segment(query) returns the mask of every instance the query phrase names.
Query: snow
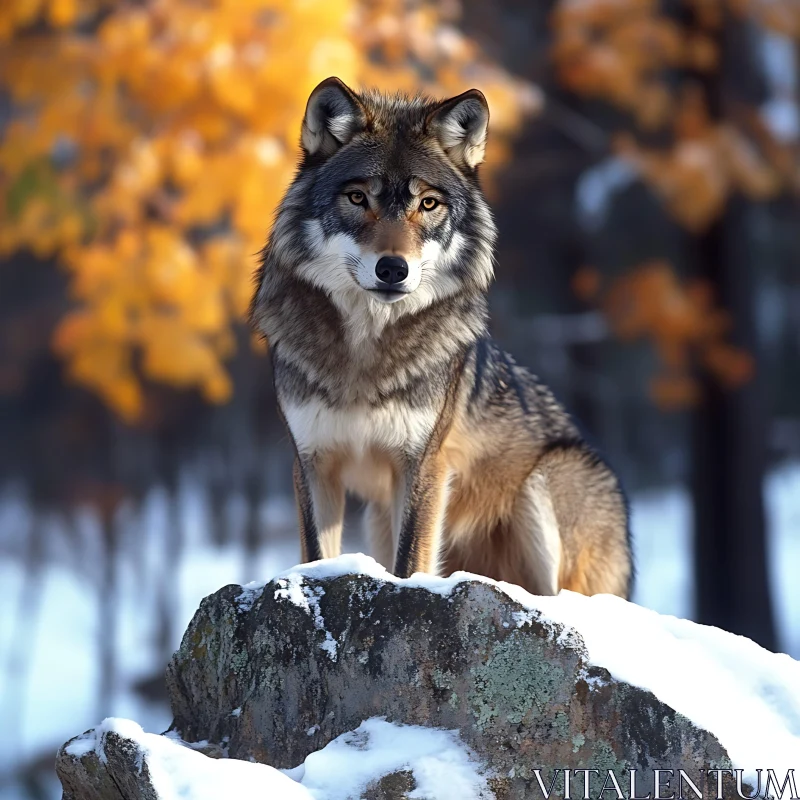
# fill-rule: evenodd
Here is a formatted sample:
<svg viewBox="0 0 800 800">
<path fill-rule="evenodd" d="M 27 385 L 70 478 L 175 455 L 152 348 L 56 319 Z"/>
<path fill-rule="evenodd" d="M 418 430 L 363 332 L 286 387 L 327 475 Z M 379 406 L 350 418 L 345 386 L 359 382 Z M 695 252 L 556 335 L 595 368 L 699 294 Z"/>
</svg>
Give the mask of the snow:
<svg viewBox="0 0 800 800">
<path fill-rule="evenodd" d="M 146 700 L 136 689 L 137 682 L 162 674 L 168 655 L 158 648 L 158 585 L 166 569 L 176 577 L 171 583 L 172 632 L 180 638 L 203 597 L 230 583 L 274 574 L 295 561 L 300 549 L 295 537 L 269 542 L 248 562 L 237 542 L 214 545 L 207 528 L 209 520 L 196 493 L 189 486 L 182 499 L 181 519 L 185 543 L 177 564 L 169 565 L 163 549 L 166 527 L 173 524 L 166 493 L 155 489 L 146 497 L 142 515 L 123 526 L 117 569 L 116 605 L 117 611 L 116 661 L 118 671 L 110 704 L 99 705 L 100 662 L 98 658 L 100 532 L 97 522 L 89 513 L 75 519 L 77 531 L 49 530 L 45 541 L 53 557 L 39 565 L 34 607 L 22 607 L 26 577 L 21 559 L 13 554 L 22 552 L 24 542 L 19 535 L 30 527 L 30 508 L 20 496 L 0 495 L 0 640 L 0 775 L 0 800 L 16 797 L 17 789 L 8 779 L 15 766 L 54 752 L 63 742 L 108 715 L 134 718 L 150 730 L 165 730 L 173 718 L 167 705 Z M 12 671 L 14 651 L 22 644 L 27 658 L 23 679 L 18 668 Z M 270 501 L 266 510 L 272 517 L 284 504 Z M 178 637 L 168 644 L 174 650 L 180 642 Z M 47 796 L 58 799 L 60 791 Z"/>
<path fill-rule="evenodd" d="M 360 797 L 364 788 L 375 779 L 392 772 L 406 769 L 412 771 L 417 786 L 409 798 L 456 798 L 470 800 L 488 796 L 486 782 L 473 755 L 460 740 L 458 732 L 407 725 L 392 724 L 381 718 L 373 718 L 362 723 L 356 730 L 338 737 L 321 750 L 309 755 L 303 764 L 301 783 L 317 800 L 345 800 L 352 797 Z"/>
<path fill-rule="evenodd" d="M 456 585 L 464 580 L 463 576 L 468 573 L 458 573 L 446 578 L 419 573 L 405 579 L 397 578 L 371 557 L 362 553 L 348 553 L 335 558 L 295 566 L 281 573 L 274 578 L 280 585 L 282 581 L 291 581 L 295 592 L 306 590 L 299 578 L 306 577 L 320 580 L 346 574 L 356 574 L 398 584 L 408 588 L 422 588 L 440 595 L 448 595 Z"/>
<path fill-rule="evenodd" d="M 38 594 L 39 631 L 47 631 L 47 635 L 30 636 L 27 631 L 14 630 L 14 637 L 29 636 L 25 649 L 24 681 L 12 684 L 11 666 L 12 652 L 10 636 L 0 651 L 0 717 L 4 722 L 0 727 L 0 769 L 25 758 L 35 744 L 46 738 L 51 740 L 54 750 L 60 743 L 52 738 L 65 739 L 92 724 L 96 686 L 99 679 L 99 663 L 92 648 L 78 649 L 74 643 L 91 641 L 97 622 L 97 610 L 90 595 L 85 592 L 70 570 L 54 565 L 39 579 Z M 0 618 L 18 621 L 19 609 L 7 615 L 3 610 L 5 590 L 22 589 L 23 575 L 17 564 L 0 563 Z"/>
<path fill-rule="evenodd" d="M 182 745 L 173 738 L 144 732 L 138 724 L 125 719 L 107 718 L 94 730 L 71 743 L 66 749 L 67 754 L 80 757 L 95 750 L 101 761 L 105 761 L 104 738 L 110 731 L 135 741 L 142 751 L 142 759 L 146 761 L 152 783 L 159 797 L 171 800 L 183 798 L 194 800 L 217 800 L 222 797 L 279 797 L 288 800 L 314 800 L 314 796 L 282 772 L 266 765 L 231 759 L 213 759 Z"/>
<path fill-rule="evenodd" d="M 633 535 L 636 576 L 632 600 L 639 605 L 682 618 L 691 618 L 694 604 L 694 589 L 692 559 L 692 520 L 691 499 L 687 490 L 681 487 L 664 490 L 653 490 L 639 493 L 631 505 L 631 527 Z"/>
<path fill-rule="evenodd" d="M 138 724 L 125 719 L 107 718 L 97 728 L 71 742 L 66 749 L 67 754 L 80 758 L 94 752 L 105 762 L 104 741 L 107 734 L 112 732 L 137 742 L 159 797 L 174 799 L 215 800 L 220 797 L 279 797 L 283 800 L 342 800 L 360 796 L 368 784 L 387 774 L 402 770 L 410 770 L 417 785 L 409 798 L 457 797 L 461 800 L 477 800 L 488 795 L 486 780 L 475 757 L 461 741 L 457 732 L 389 723 L 380 717 L 366 720 L 356 729 L 336 738 L 321 750 L 310 754 L 302 765 L 290 770 L 277 770 L 266 765 L 231 759 L 210 759 L 174 737 L 145 733 Z"/>
<path fill-rule="evenodd" d="M 775 470 L 766 482 L 765 501 L 768 528 L 772 533 L 768 540 L 768 561 L 771 578 L 770 585 L 782 650 L 800 659 L 800 588 L 798 584 L 798 567 L 800 560 L 800 465 L 789 463 Z"/>
</svg>

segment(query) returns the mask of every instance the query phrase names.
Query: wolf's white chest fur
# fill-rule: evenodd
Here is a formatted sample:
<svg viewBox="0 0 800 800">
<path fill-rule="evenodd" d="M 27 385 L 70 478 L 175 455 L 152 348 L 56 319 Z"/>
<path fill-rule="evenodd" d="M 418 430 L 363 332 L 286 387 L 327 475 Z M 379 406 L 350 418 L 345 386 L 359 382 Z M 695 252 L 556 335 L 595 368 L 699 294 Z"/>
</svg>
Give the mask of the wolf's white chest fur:
<svg viewBox="0 0 800 800">
<path fill-rule="evenodd" d="M 331 408 L 316 400 L 301 404 L 289 403 L 282 408 L 290 429 L 300 451 L 309 454 L 316 452 L 334 450 L 348 450 L 356 454 L 374 448 L 388 452 L 412 452 L 422 449 L 433 431 L 437 416 L 437 408 L 413 409 L 404 404 L 389 402 L 379 407 L 357 406 L 345 408 Z"/>
<path fill-rule="evenodd" d="M 353 491 L 368 499 L 383 500 L 392 482 L 389 464 L 403 453 L 420 453 L 425 446 L 434 428 L 438 413 L 437 409 L 413 409 L 404 404 L 389 402 L 379 407 L 355 406 L 342 409 L 331 408 L 315 400 L 303 404 L 288 403 L 283 406 L 283 412 L 299 452 L 305 455 L 336 455 L 342 465 L 342 476 L 346 489 Z M 376 460 L 375 454 L 385 454 L 389 458 Z"/>
</svg>

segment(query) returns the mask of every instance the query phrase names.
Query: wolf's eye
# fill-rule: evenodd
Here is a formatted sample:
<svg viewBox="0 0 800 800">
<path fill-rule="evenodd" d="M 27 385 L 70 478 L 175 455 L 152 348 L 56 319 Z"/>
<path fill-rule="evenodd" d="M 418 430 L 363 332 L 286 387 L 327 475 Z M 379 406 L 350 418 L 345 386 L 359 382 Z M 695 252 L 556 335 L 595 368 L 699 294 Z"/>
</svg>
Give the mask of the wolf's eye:
<svg viewBox="0 0 800 800">
<path fill-rule="evenodd" d="M 354 191 L 347 193 L 348 199 L 349 197 L 350 202 L 356 205 L 362 206 L 366 206 L 366 199 L 365 194 L 361 191 Z"/>
<path fill-rule="evenodd" d="M 432 197 L 425 197 L 421 202 L 421 209 L 426 211 L 430 211 L 434 209 L 439 205 L 439 201 Z"/>
</svg>

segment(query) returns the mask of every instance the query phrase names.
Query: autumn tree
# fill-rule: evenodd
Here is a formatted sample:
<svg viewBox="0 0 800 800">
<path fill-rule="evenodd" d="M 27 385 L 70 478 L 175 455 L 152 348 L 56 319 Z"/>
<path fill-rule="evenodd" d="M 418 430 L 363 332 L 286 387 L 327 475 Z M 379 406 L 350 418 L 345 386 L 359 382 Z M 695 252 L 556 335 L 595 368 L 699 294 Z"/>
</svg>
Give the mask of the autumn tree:
<svg viewBox="0 0 800 800">
<path fill-rule="evenodd" d="M 611 139 L 610 150 L 650 187 L 668 213 L 687 233 L 687 251 L 697 279 L 682 292 L 666 264 L 654 270 L 652 264 L 620 279 L 615 289 L 602 295 L 613 325 L 630 334 L 652 336 L 665 364 L 665 375 L 654 384 L 654 396 L 665 405 L 692 404 L 692 485 L 695 525 L 695 570 L 698 620 L 745 634 L 771 648 L 776 645 L 767 578 L 763 497 L 766 437 L 763 390 L 757 369 L 759 350 L 754 307 L 757 267 L 748 254 L 747 207 L 800 189 L 799 139 L 790 113 L 797 97 L 785 96 L 786 82 L 768 102 L 753 96 L 754 48 L 790 53 L 800 33 L 800 7 L 791 0 L 686 0 L 668 8 L 655 0 L 562 0 L 555 8 L 553 60 L 562 83 L 574 92 L 605 102 L 623 112 L 624 126 Z M 586 270 L 577 283 L 587 296 L 596 291 L 597 276 Z M 711 302 L 721 304 L 726 313 L 715 314 Z M 782 68 L 793 69 L 791 57 Z"/>
<path fill-rule="evenodd" d="M 56 256 L 69 274 L 73 307 L 58 327 L 53 344 L 73 380 L 97 392 L 128 423 L 142 413 L 145 380 L 198 389 L 209 403 L 228 401 L 234 389 L 225 363 L 237 346 L 234 328 L 248 307 L 255 256 L 266 238 L 274 210 L 295 168 L 299 125 L 310 90 L 322 79 L 334 73 L 352 85 L 376 85 L 386 89 L 456 93 L 478 82 L 490 98 L 496 132 L 510 131 L 537 95 L 486 60 L 437 5 L 388 0 L 289 1 L 285 0 L 154 0 L 133 4 L 91 0 L 10 0 L 0 8 L 0 80 L 14 103 L 0 143 L 0 257 L 25 247 L 40 256 Z M 502 157 L 502 137 L 494 139 L 495 163 Z"/>
</svg>

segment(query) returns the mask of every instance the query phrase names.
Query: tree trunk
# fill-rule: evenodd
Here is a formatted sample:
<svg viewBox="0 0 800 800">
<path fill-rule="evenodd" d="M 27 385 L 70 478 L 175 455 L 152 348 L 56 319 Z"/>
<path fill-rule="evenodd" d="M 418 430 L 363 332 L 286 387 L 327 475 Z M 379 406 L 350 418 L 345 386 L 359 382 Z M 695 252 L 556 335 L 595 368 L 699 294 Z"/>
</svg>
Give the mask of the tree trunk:
<svg viewBox="0 0 800 800">
<path fill-rule="evenodd" d="M 699 271 L 714 287 L 720 304 L 731 314 L 733 343 L 747 350 L 756 360 L 756 375 L 740 389 L 726 389 L 710 376 L 702 377 L 702 399 L 693 413 L 692 444 L 696 612 L 698 622 L 714 625 L 748 637 L 773 651 L 777 647 L 768 577 L 763 489 L 766 457 L 766 408 L 763 377 L 759 373 L 759 343 L 755 316 L 756 270 L 749 254 L 745 200 L 736 197 L 729 202 L 725 215 L 698 239 Z"/>
<path fill-rule="evenodd" d="M 101 513 L 103 544 L 103 570 L 98 589 L 99 622 L 97 631 L 100 672 L 96 718 L 101 719 L 113 715 L 117 686 L 117 651 L 119 559 L 119 536 L 118 525 L 112 510 L 103 509 Z"/>
<path fill-rule="evenodd" d="M 694 522 L 696 613 L 698 621 L 744 635 L 774 651 L 777 645 L 772 608 L 766 554 L 766 537 L 763 493 L 766 456 L 766 406 L 763 376 L 759 374 L 760 350 L 756 320 L 757 270 L 751 250 L 746 200 L 737 196 L 730 197 L 723 214 L 708 230 L 696 237 L 697 270 L 712 285 L 719 303 L 730 315 L 732 325 L 730 336 L 733 344 L 748 351 L 757 363 L 754 378 L 737 389 L 724 388 L 711 375 L 703 374 L 701 399 L 692 419 L 692 487 Z M 704 88 L 710 117 L 713 123 L 724 123 L 729 113 L 728 102 L 737 96 L 737 88 L 749 84 L 756 72 L 749 50 L 746 32 L 740 22 L 729 15 L 716 33 L 721 63 L 717 70 L 695 76 Z"/>
</svg>

